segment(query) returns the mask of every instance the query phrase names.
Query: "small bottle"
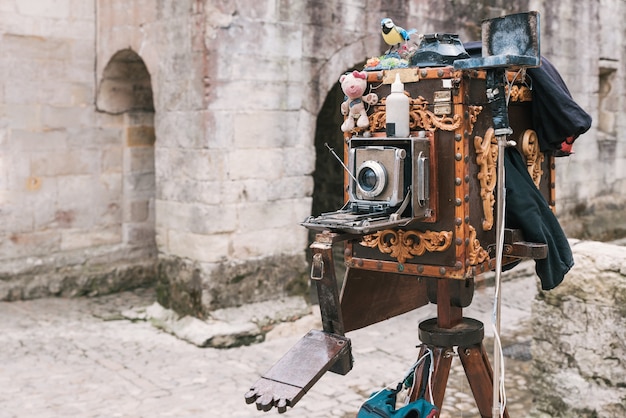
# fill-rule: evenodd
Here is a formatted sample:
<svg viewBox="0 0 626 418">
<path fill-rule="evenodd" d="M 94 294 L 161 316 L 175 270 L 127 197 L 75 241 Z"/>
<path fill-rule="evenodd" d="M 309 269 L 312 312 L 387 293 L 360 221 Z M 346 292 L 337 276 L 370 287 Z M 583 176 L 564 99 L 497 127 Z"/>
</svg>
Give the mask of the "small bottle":
<svg viewBox="0 0 626 418">
<path fill-rule="evenodd" d="M 400 80 L 399 74 L 397 72 L 395 81 L 391 85 L 391 92 L 386 99 L 386 132 L 388 137 L 395 137 L 404 138 L 409 137 L 410 132 L 409 123 L 409 110 L 410 102 L 409 98 L 404 92 L 404 85 Z"/>
</svg>

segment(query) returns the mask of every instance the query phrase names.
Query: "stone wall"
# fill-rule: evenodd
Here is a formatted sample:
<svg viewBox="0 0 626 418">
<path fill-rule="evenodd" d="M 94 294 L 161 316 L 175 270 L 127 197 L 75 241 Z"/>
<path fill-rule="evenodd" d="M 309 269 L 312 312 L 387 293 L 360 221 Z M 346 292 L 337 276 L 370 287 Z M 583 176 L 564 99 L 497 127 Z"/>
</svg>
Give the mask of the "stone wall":
<svg viewBox="0 0 626 418">
<path fill-rule="evenodd" d="M 540 291 L 532 307 L 533 344 L 532 349 L 532 390 L 534 400 L 532 417 L 626 417 L 626 310 L 626 247 L 587 241 L 575 242 L 572 247 L 576 264 L 561 285 L 549 292 Z"/>
<path fill-rule="evenodd" d="M 3 58 L 0 64 L 0 211 L 0 300 L 63 294 L 95 294 L 153 282 L 155 256 L 154 233 L 145 240 L 132 233 L 128 208 L 136 193 L 127 183 L 132 176 L 129 159 L 125 156 L 129 151 L 124 142 L 126 132 L 123 116 L 113 117 L 94 111 L 95 2 L 73 0 L 9 1 L 0 6 L 0 40 Z M 148 171 L 154 163 L 147 161 Z M 144 211 L 144 217 L 154 216 Z"/>
</svg>

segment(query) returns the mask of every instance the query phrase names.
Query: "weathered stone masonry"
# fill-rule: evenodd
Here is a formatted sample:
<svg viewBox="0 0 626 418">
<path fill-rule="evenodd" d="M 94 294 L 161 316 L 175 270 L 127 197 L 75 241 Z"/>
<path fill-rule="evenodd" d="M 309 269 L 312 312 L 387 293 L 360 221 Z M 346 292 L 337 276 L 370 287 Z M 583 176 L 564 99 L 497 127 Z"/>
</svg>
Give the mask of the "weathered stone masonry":
<svg viewBox="0 0 626 418">
<path fill-rule="evenodd" d="M 378 31 L 381 17 L 390 16 L 400 25 L 424 32 L 457 32 L 464 41 L 478 39 L 480 19 L 522 10 L 539 9 L 542 19 L 542 52 L 560 69 L 575 98 L 600 122 L 575 144 L 575 156 L 558 162 L 557 205 L 567 230 L 579 235 L 616 235 L 623 224 L 624 149 L 619 133 L 623 127 L 623 76 L 618 69 L 624 52 L 623 29 L 624 3 L 616 0 L 554 2 L 531 0 L 504 7 L 501 1 L 376 2 L 319 1 L 97 0 L 8 0 L 0 5 L 0 31 L 3 59 L 0 68 L 0 212 L 4 218 L 0 230 L 0 299 L 16 299 L 58 294 L 100 293 L 149 283 L 158 276 L 160 302 L 184 312 L 202 315 L 214 308 L 279 297 L 302 284 L 307 273 L 305 250 L 308 245 L 307 231 L 298 225 L 311 211 L 314 181 L 327 173 L 314 172 L 316 157 L 314 139 L 322 104 L 342 73 L 385 49 Z"/>
</svg>

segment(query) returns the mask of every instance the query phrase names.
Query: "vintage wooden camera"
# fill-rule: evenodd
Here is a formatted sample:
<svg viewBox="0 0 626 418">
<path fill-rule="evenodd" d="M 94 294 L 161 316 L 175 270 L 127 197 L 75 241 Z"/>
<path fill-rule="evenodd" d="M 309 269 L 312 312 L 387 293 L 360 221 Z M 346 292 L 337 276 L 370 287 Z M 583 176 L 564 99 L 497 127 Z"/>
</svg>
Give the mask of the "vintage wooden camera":
<svg viewBox="0 0 626 418">
<path fill-rule="evenodd" d="M 346 332 L 367 326 L 431 303 L 437 303 L 437 319 L 420 325 L 419 338 L 429 346 L 464 346 L 464 365 L 482 415 L 491 417 L 484 392 L 480 387 L 491 383 L 487 358 L 482 347 L 483 324 L 462 317 L 462 309 L 471 303 L 476 275 L 496 269 L 497 232 L 504 235 L 501 261 L 504 266 L 524 258 L 545 259 L 547 252 L 546 244 L 525 241 L 523 231 L 516 229 L 497 230 L 496 186 L 503 176 L 496 162 L 503 152 L 502 139 L 522 155 L 528 175 L 536 188 L 553 209 L 555 202 L 555 156 L 542 153 L 533 125 L 531 80 L 526 76 L 525 67 L 539 65 L 538 15 L 532 12 L 501 20 L 496 19 L 483 26 L 484 57 L 476 61 L 464 61 L 459 65 L 433 64 L 399 69 L 372 69 L 366 73 L 369 84 L 375 87 L 380 100 L 368 110 L 369 127 L 345 134 L 346 205 L 337 211 L 308 218 L 302 225 L 319 232 L 311 247 L 313 255 L 311 278 L 318 291 L 324 332 L 312 331 L 284 357 L 289 359 L 277 363 L 245 397 L 250 402 L 256 401 L 260 409 L 293 405 L 326 370 L 344 374 L 351 369 L 350 340 L 344 336 Z M 410 135 L 406 138 L 388 137 L 386 127 L 386 99 L 391 92 L 391 83 L 399 76 L 410 102 L 409 113 Z M 347 270 L 340 293 L 337 288 L 332 247 L 343 241 Z M 443 387 L 435 388 L 437 404 L 441 405 L 450 360 L 440 356 L 437 360 Z M 511 33 L 512 28 L 519 54 L 511 56 L 497 30 Z M 296 361 L 309 350 L 316 350 L 317 364 Z M 294 376 L 295 367 L 302 382 L 280 386 L 285 376 Z M 508 99 L 504 106 L 495 102 L 503 97 Z M 492 45 L 505 50 L 491 51 Z"/>
<path fill-rule="evenodd" d="M 495 242 L 495 198 L 497 145 L 491 112 L 485 94 L 486 71 L 463 71 L 447 66 L 436 68 L 386 70 L 369 72 L 367 77 L 384 99 L 370 109 L 370 137 L 350 136 L 346 138 L 346 162 L 352 176 L 347 175 L 348 200 L 345 208 L 308 219 L 303 223 L 307 228 L 357 235 L 347 240 L 347 264 L 352 269 L 458 279 L 463 280 L 492 269 L 490 254 Z M 532 96 L 528 80 L 518 76 L 510 90 L 509 119 L 513 133 L 510 137 L 525 159 L 529 173 L 548 202 L 554 206 L 554 156 L 542 154 L 532 126 L 531 104 Z M 400 75 L 411 101 L 410 114 L 411 138 L 402 139 L 386 137 L 384 122 L 386 96 L 396 73 Z M 521 238 L 509 236 L 510 245 Z M 512 71 L 509 75 L 511 82 L 516 73 Z"/>
</svg>

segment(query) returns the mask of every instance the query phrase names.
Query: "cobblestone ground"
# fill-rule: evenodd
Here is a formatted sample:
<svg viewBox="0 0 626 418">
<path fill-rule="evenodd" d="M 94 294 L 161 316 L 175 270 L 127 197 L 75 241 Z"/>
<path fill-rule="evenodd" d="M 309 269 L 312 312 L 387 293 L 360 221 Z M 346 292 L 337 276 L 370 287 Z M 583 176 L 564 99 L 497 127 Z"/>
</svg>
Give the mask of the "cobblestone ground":
<svg viewBox="0 0 626 418">
<path fill-rule="evenodd" d="M 149 289 L 90 299 L 48 299 L 0 304 L 0 418 L 15 417 L 272 417 L 280 415 L 275 411 L 264 413 L 245 403 L 243 395 L 258 378 L 310 329 L 319 329 L 318 317 L 313 315 L 280 327 L 268 335 L 267 341 L 255 345 L 223 350 L 196 347 L 163 332 L 148 323 L 123 320 L 119 313 L 133 307 L 148 306 L 155 300 L 153 291 Z M 327 372 L 294 408 L 281 415 L 287 417 L 354 417 L 360 406 L 370 393 L 384 385 L 396 383 L 415 360 L 418 353 L 417 327 L 421 320 L 434 316 L 434 305 L 349 334 L 355 359 L 354 369 L 344 377 Z M 529 350 L 530 338 L 528 320 L 536 286 L 533 276 L 508 280 L 503 288 L 502 336 L 507 355 L 505 363 L 508 406 L 511 417 L 523 417 L 531 404 L 528 388 Z M 441 417 L 479 417 L 459 360 L 454 359 Z M 484 287 L 477 290 L 474 301 L 464 314 L 490 324 L 493 288 Z M 492 351 L 489 326 L 486 326 L 486 349 Z"/>
</svg>

